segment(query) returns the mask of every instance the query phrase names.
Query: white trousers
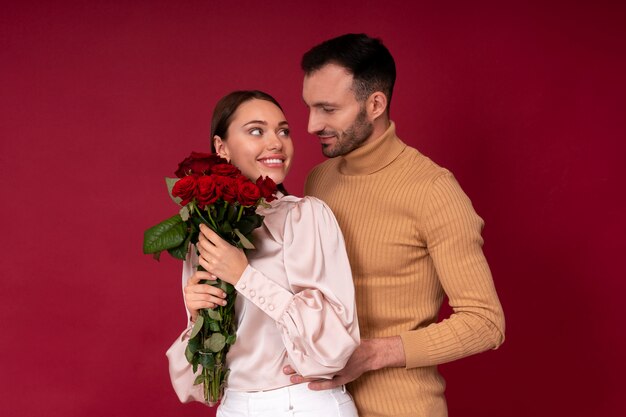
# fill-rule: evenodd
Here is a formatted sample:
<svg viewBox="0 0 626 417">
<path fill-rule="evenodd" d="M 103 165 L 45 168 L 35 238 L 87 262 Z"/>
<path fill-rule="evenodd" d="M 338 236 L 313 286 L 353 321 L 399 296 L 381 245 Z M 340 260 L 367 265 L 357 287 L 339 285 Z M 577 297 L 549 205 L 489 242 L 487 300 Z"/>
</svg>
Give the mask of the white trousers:
<svg viewBox="0 0 626 417">
<path fill-rule="evenodd" d="M 309 390 L 305 383 L 268 391 L 258 392 L 243 392 L 226 389 L 220 405 L 217 411 L 216 417 L 290 417 L 294 416 L 301 417 L 359 417 L 351 395 L 342 387 L 320 391 Z"/>
</svg>

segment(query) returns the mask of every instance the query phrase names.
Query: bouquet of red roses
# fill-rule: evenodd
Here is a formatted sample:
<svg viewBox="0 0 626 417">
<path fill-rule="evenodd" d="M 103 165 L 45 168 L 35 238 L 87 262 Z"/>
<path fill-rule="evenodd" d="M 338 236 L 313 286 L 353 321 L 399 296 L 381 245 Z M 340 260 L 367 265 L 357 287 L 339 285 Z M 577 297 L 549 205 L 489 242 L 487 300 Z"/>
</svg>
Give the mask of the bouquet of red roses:
<svg viewBox="0 0 626 417">
<path fill-rule="evenodd" d="M 178 178 L 166 178 L 169 193 L 176 203 L 182 206 L 179 213 L 144 231 L 143 253 L 152 254 L 157 260 L 164 249 L 173 257 L 185 260 L 189 251 L 198 241 L 199 225 L 203 223 L 212 229 L 225 240 L 235 246 L 246 249 L 254 249 L 251 240 L 251 232 L 262 224 L 263 216 L 256 213 L 257 206 L 274 200 L 277 190 L 276 185 L 269 177 L 257 179 L 256 183 L 243 176 L 237 168 L 218 155 L 193 152 L 179 166 L 175 173 Z M 224 363 L 229 347 L 236 341 L 236 329 L 234 319 L 234 310 L 236 291 L 232 285 L 219 279 L 211 285 L 219 286 L 226 294 L 227 305 L 201 310 L 192 329 L 185 354 L 195 373 L 200 365 L 203 370 L 196 377 L 195 384 L 203 384 L 205 401 L 213 406 L 221 397 L 228 372 Z"/>
</svg>

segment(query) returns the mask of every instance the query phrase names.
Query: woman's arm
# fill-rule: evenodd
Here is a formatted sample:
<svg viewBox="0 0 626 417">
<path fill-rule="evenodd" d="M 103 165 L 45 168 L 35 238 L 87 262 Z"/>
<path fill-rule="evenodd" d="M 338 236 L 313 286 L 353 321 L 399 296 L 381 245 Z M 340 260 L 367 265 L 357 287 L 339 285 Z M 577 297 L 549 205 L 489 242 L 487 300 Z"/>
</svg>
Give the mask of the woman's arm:
<svg viewBox="0 0 626 417">
<path fill-rule="evenodd" d="M 294 204 L 287 214 L 284 227 L 283 252 L 275 256 L 282 256 L 291 291 L 284 288 L 258 270 L 248 264 L 242 251 L 221 240 L 212 230 L 203 227 L 199 246 L 200 264 L 211 273 L 235 285 L 237 291 L 275 320 L 282 334 L 284 344 L 294 368 L 303 376 L 329 378 L 343 367 L 360 342 L 352 278 L 342 234 L 330 209 L 319 200 L 311 198 L 305 198 Z"/>
</svg>

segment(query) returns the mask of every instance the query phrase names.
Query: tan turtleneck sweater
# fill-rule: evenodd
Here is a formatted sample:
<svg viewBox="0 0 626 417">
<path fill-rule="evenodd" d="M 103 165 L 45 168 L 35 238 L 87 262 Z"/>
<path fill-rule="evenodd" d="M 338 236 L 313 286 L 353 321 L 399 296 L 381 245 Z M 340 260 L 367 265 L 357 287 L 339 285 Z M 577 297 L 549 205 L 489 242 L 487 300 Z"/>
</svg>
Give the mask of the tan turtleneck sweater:
<svg viewBox="0 0 626 417">
<path fill-rule="evenodd" d="M 404 416 L 448 416 L 444 394 L 445 382 L 437 370 L 437 365 L 497 347 L 504 341 L 504 316 L 482 248 L 481 233 L 483 222 L 451 173 L 404 143 L 395 134 L 393 122 L 382 136 L 346 155 L 328 160 L 314 168 L 307 179 L 305 193 L 320 198 L 331 207 L 344 234 L 356 289 L 357 309 L 362 338 L 401 336 L 406 358 L 406 368 L 388 368 L 366 373 L 349 385 L 361 417 Z M 453 313 L 447 320 L 437 321 L 444 294 L 448 296 Z"/>
</svg>

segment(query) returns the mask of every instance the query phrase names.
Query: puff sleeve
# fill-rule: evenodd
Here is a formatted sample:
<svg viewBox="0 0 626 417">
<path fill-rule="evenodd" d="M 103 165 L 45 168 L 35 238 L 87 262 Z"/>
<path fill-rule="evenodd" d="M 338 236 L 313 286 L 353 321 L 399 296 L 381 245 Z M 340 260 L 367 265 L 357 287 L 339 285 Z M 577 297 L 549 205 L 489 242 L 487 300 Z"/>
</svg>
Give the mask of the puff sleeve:
<svg viewBox="0 0 626 417">
<path fill-rule="evenodd" d="M 295 203 L 286 215 L 283 233 L 283 251 L 285 271 L 290 289 L 285 288 L 249 265 L 235 287 L 241 294 L 271 317 L 279 328 L 290 361 L 297 372 L 305 377 L 328 378 L 343 368 L 360 341 L 352 276 L 342 234 L 334 216 L 328 207 L 318 199 L 307 197 Z"/>
</svg>

